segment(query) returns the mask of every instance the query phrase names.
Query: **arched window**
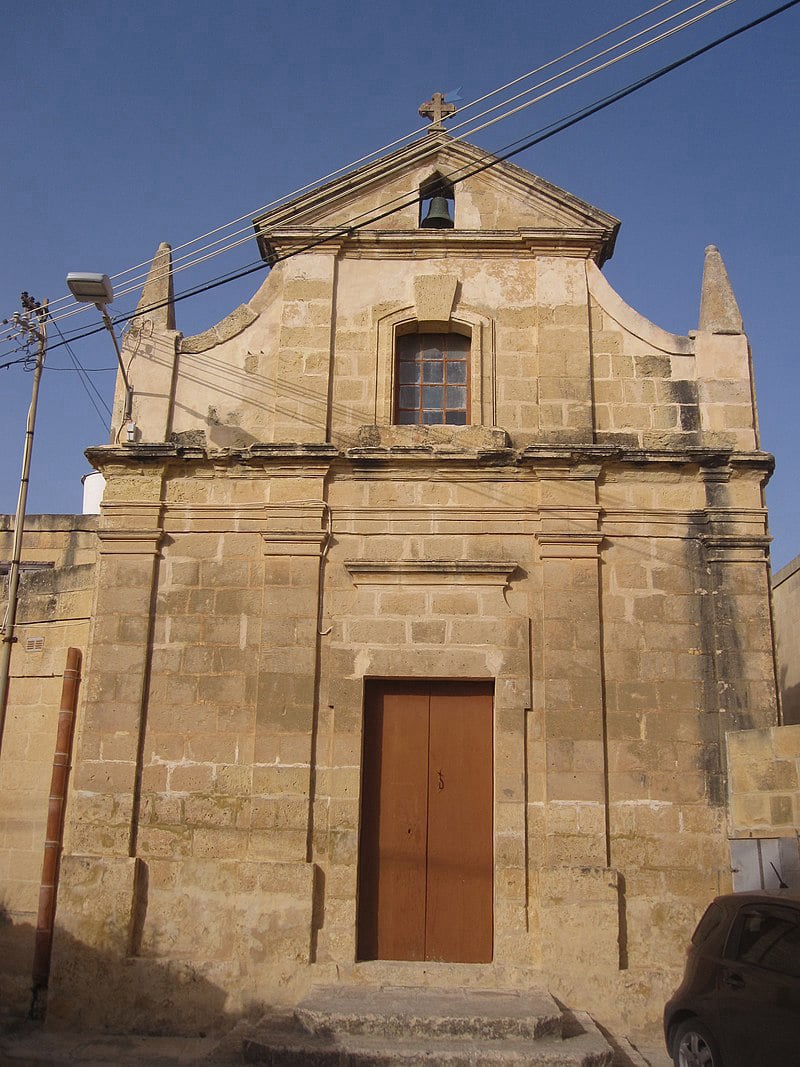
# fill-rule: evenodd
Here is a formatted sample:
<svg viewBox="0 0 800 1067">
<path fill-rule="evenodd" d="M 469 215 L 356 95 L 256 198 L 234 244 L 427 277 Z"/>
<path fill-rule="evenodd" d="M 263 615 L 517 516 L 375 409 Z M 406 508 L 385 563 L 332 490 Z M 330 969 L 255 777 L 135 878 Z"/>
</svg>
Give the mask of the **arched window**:
<svg viewBox="0 0 800 1067">
<path fill-rule="evenodd" d="M 470 342 L 467 336 L 451 333 L 409 333 L 396 338 L 396 358 L 395 423 L 410 425 L 466 425 L 469 420 L 469 370 Z"/>
</svg>

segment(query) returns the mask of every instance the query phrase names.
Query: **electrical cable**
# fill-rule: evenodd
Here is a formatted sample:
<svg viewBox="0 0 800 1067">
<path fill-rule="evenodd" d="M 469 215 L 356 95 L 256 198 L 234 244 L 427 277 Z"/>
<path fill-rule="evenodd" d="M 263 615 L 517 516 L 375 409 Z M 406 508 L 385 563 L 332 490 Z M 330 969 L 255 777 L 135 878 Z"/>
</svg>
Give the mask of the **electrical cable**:
<svg viewBox="0 0 800 1067">
<path fill-rule="evenodd" d="M 462 140 L 516 113 L 617 63 L 677 33 L 716 12 L 736 2 L 736 0 L 722 0 L 713 7 L 610 60 L 585 72 L 577 77 L 529 100 L 511 111 L 507 111 L 478 126 L 474 126 L 457 136 L 452 136 L 453 132 L 492 112 L 528 95 L 537 89 L 542 87 L 619 48 L 643 35 L 708 2 L 708 0 L 693 0 L 695 1 L 667 18 L 662 20 L 567 69 L 535 85 L 468 120 L 447 130 L 453 141 Z M 248 217 L 248 225 L 225 236 L 182 257 L 172 257 L 171 276 L 249 242 L 253 239 L 252 226 L 252 217 Z M 119 290 L 116 295 L 120 297 L 139 290 L 138 281 L 149 276 L 149 272 L 143 275 L 130 279 L 125 283 L 126 287 Z M 538 69 L 543 69 L 558 60 L 554 60 Z M 431 145 L 431 154 L 436 150 L 436 145 Z M 236 241 L 232 240 L 241 234 L 245 235 Z M 203 256 L 198 254 L 213 248 Z M 586 46 L 581 46 L 577 51 Z"/>
<path fill-rule="evenodd" d="M 446 176 L 446 180 L 455 185 L 525 151 L 588 118 L 725 43 L 799 4 L 800 0 L 790 0 L 786 3 L 645 76 L 544 128 L 508 144 L 497 154 L 485 154 L 484 161 L 469 165 L 471 169 L 462 175 Z M 294 257 L 338 237 L 342 237 L 391 215 L 418 201 L 416 194 L 404 202 L 378 214 L 373 214 L 366 222 L 345 224 L 297 249 L 275 258 L 273 264 Z M 125 322 L 151 311 L 213 289 L 266 268 L 267 264 L 261 262 L 228 274 L 213 282 L 197 286 L 176 295 L 170 300 L 157 303 L 119 318 L 115 322 Z M 77 335 L 73 340 L 81 339 L 103 331 L 104 326 L 97 326 Z M 61 346 L 58 342 L 53 348 Z"/>
<path fill-rule="evenodd" d="M 721 45 L 797 5 L 800 0 L 790 0 L 771 11 L 717 38 L 711 42 L 614 92 L 531 135 L 519 139 L 502 148 L 499 154 L 486 153 L 484 162 L 475 165 L 463 175 L 449 178 L 451 184 L 456 184 L 524 151 L 591 116 Z M 198 285 L 174 296 L 172 300 L 159 302 L 114 319 L 115 324 L 129 321 L 151 311 L 216 288 L 265 268 L 266 264 L 259 262 L 241 269 L 229 272 L 212 282 Z M 362 222 L 353 221 L 342 225 L 302 247 L 275 259 L 275 263 L 310 250 L 337 237 L 345 236 L 352 231 L 382 219 L 418 201 L 418 194 Z M 78 340 L 101 332 L 105 327 L 101 325 L 75 333 L 71 340 Z M 61 347 L 60 342 L 51 347 Z"/>
<path fill-rule="evenodd" d="M 663 2 L 655 5 L 638 15 L 564 53 L 560 56 L 520 76 L 477 99 L 462 106 L 459 110 L 462 113 L 482 102 L 531 77 L 535 74 L 583 50 L 663 8 L 677 0 L 663 0 Z M 347 171 L 416 135 L 428 127 L 422 127 L 381 148 L 303 187 L 273 201 L 261 208 L 257 212 L 242 216 L 234 220 L 176 247 L 173 252 L 195 245 L 200 241 L 246 220 L 250 223 L 253 214 L 261 213 L 271 207 L 287 201 L 301 192 L 314 187 L 330 178 Z M 189 266 L 197 265 L 213 255 L 220 254 L 244 242 L 227 243 L 233 237 L 245 231 L 241 230 L 233 234 L 229 234 L 206 246 L 182 257 L 173 258 L 173 274 Z M 599 53 L 584 60 L 580 63 L 536 86 L 532 87 L 510 99 L 515 100 L 554 80 L 603 55 L 642 35 L 655 29 L 708 1 L 709 0 L 695 0 L 695 2 L 666 18 Z M 84 305 L 66 296 L 51 302 L 51 315 L 58 314 L 59 318 L 67 317 L 65 313 L 72 307 L 71 315 L 88 309 Z M 674 27 L 671 33 L 680 29 L 728 4 L 735 2 L 735 0 L 725 0 L 725 2 L 679 27 Z M 120 278 L 142 267 L 149 267 L 151 263 L 147 261 L 117 273 L 113 277 Z M 197 258 L 197 253 L 220 244 L 224 246 L 208 256 Z M 475 117 L 482 116 L 507 105 L 510 101 L 505 101 Z M 124 295 L 139 288 L 137 284 L 121 291 L 118 295 Z M 462 139 L 477 131 L 473 129 L 453 139 Z M 472 122 L 474 118 L 451 128 L 450 132 Z M 246 240 L 252 240 L 252 232 L 248 224 Z M 183 267 L 177 265 L 185 259 L 189 259 L 193 261 Z M 71 301 L 67 307 L 57 308 L 65 300 Z M 147 277 L 147 273 L 137 278 L 128 280 L 129 282 L 141 280 L 141 277 Z M 499 121 L 499 117 L 492 121 Z"/>
<path fill-rule="evenodd" d="M 94 383 L 88 376 L 87 372 L 74 353 L 57 322 L 54 322 L 55 327 L 65 344 L 67 352 L 77 372 L 81 383 L 104 428 L 110 433 L 110 421 L 112 417 L 112 410 Z M 97 400 L 105 409 L 108 416 L 108 422 L 98 406 Z M 94 397 L 91 390 L 94 390 Z"/>
<path fill-rule="evenodd" d="M 192 245 L 241 222 L 250 222 L 253 216 L 263 212 L 356 167 L 365 162 L 380 155 L 425 131 L 425 125 L 331 172 L 248 213 L 175 247 L 173 253 Z M 474 100 L 465 104 L 458 110 L 462 113 L 492 97 L 579 52 L 665 7 L 678 0 L 664 0 L 656 5 L 553 59 Z M 147 260 L 112 275 L 112 281 L 141 268 L 149 268 L 151 261 Z M 54 305 L 71 298 L 66 296 L 51 303 L 51 309 Z M 683 10 L 670 17 L 678 18 Z M 79 302 L 72 300 L 70 306 Z M 699 4 L 708 0 L 698 0 Z M 690 8 L 698 5 L 693 3 Z"/>
<path fill-rule="evenodd" d="M 236 242 L 232 244 L 225 244 L 223 248 L 207 256 L 196 259 L 197 254 L 229 241 L 242 233 L 247 233 L 247 240 L 252 239 L 252 215 L 257 215 L 292 198 L 297 193 L 290 193 L 275 200 L 254 212 L 241 217 L 183 245 L 173 248 L 173 274 L 183 269 L 179 264 L 189 258 L 192 262 L 188 265 L 193 265 L 221 252 L 237 246 L 244 242 Z M 522 92 L 454 126 L 448 127 L 448 133 L 452 136 L 456 131 L 482 117 L 540 88 L 594 60 L 603 56 L 681 16 L 687 12 L 710 2 L 710 0 L 694 0 L 694 2 L 664 19 L 613 45 L 548 79 L 528 88 Z M 462 113 L 495 95 L 573 55 L 589 46 L 652 13 L 667 4 L 661 3 L 638 16 L 591 40 L 550 61 L 458 109 Z M 222 230 L 226 230 L 242 221 L 247 222 L 247 227 L 233 232 L 184 256 L 175 256 L 174 253 Z M 303 187 L 303 191 L 312 188 L 338 173 L 348 171 L 359 163 L 369 159 L 409 139 L 427 128 L 423 126 L 409 134 L 365 157 L 353 164 L 349 165 L 317 182 Z M 714 12 L 737 1 L 735 0 L 724 0 L 708 11 L 656 38 L 647 45 L 656 43 Z M 139 286 L 130 284 L 148 276 L 149 270 L 145 274 L 127 280 L 124 284 L 130 287 L 119 290 L 120 296 L 136 290 Z M 150 267 L 151 263 L 144 263 L 114 276 L 115 279 L 121 277 L 140 266 Z M 452 139 L 457 140 L 464 139 L 476 131 L 472 129 Z M 634 53 L 633 50 L 617 58 L 622 59 Z M 535 103 L 544 97 L 539 97 L 529 103 Z M 667 0 L 668 3 L 675 0 Z"/>
</svg>

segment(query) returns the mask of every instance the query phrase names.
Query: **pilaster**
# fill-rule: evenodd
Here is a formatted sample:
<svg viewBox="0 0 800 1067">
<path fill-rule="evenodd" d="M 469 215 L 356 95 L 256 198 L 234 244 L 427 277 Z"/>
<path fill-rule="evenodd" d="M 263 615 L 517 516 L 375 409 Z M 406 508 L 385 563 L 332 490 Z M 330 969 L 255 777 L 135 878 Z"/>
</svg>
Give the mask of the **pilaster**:
<svg viewBox="0 0 800 1067">
<path fill-rule="evenodd" d="M 114 512 L 107 508 L 98 535 L 97 592 L 88 660 L 86 691 L 82 727 L 76 755 L 67 848 L 72 853 L 124 857 L 134 855 L 141 768 L 141 749 L 145 725 L 155 590 L 162 533 L 160 503 L 130 505 Z"/>
<path fill-rule="evenodd" d="M 250 854 L 252 858 L 304 862 L 308 859 L 312 827 L 311 812 L 317 707 L 320 568 L 329 535 L 325 532 L 326 508 L 321 502 L 270 507 L 267 530 L 263 532 L 264 572 L 262 627 L 254 765 Z"/>
<path fill-rule="evenodd" d="M 601 596 L 599 574 L 599 550 L 603 535 L 598 531 L 598 511 L 596 505 L 596 467 L 542 471 L 542 528 L 537 535 L 543 576 L 542 631 L 543 635 L 544 735 L 546 758 L 545 818 L 546 866 L 605 866 L 607 859 L 606 764 L 602 662 Z"/>
</svg>

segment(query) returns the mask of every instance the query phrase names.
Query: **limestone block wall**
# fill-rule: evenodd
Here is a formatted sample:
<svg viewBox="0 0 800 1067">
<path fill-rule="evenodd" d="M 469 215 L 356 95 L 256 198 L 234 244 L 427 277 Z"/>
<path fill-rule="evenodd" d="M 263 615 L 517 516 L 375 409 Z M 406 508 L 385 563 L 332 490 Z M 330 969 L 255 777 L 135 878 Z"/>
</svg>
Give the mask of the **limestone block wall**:
<svg viewBox="0 0 800 1067">
<path fill-rule="evenodd" d="M 310 977 L 354 974 L 365 685 L 385 677 L 494 681 L 494 975 L 539 971 L 562 997 L 630 1026 L 652 1021 L 681 967 L 686 936 L 710 897 L 730 886 L 725 731 L 770 729 L 777 723 L 763 491 L 771 460 L 758 450 L 748 348 L 715 252 L 699 331 L 679 337 L 648 323 L 611 290 L 596 265 L 611 251 L 617 221 L 511 167 L 458 185 L 455 231 L 419 230 L 416 198 L 379 226 L 314 237 L 361 212 L 418 189 L 434 167 L 435 142 L 414 146 L 388 170 L 383 162 L 255 221 L 264 256 L 304 251 L 274 264 L 258 294 L 209 331 L 180 341 L 168 314 L 125 342 L 134 382 L 153 369 L 157 403 L 137 414 L 137 441 L 90 453 L 108 480 L 98 532 L 97 592 L 60 905 L 53 1012 L 87 1023 L 141 1025 L 173 981 L 187 1020 L 241 1012 L 246 1003 L 290 999 Z M 394 426 L 395 339 L 415 329 L 470 336 L 468 426 Z M 76 1009 L 70 992 L 78 985 L 95 991 Z M 147 978 L 143 995 L 125 980 L 125 971 Z"/>
<path fill-rule="evenodd" d="M 731 837 L 775 837 L 796 835 L 800 826 L 800 725 L 788 725 L 728 733 L 726 738 L 729 779 Z"/>
<path fill-rule="evenodd" d="M 800 569 L 800 559 L 796 558 L 773 576 L 772 587 L 778 679 L 782 703 L 783 722 L 787 725 L 800 723 L 800 650 L 800 597 L 798 593 L 798 573 Z"/>
<path fill-rule="evenodd" d="M 94 597 L 95 517 L 69 516 L 30 516 L 23 544 L 23 560 L 53 566 L 21 573 L 15 642 L 11 659 L 9 693 L 0 767 L 0 997 L 6 1011 L 25 1012 L 30 1006 L 33 951 L 59 705 L 67 650 L 70 646 L 86 651 Z M 0 522 L 0 560 L 10 558 L 14 518 L 5 515 Z M 0 614 L 6 610 L 5 585 L 3 581 Z"/>
<path fill-rule="evenodd" d="M 180 441 L 200 431 L 198 442 L 218 447 L 242 447 L 261 441 L 332 441 L 344 447 L 360 443 L 367 427 L 392 425 L 394 338 L 405 329 L 453 329 L 471 336 L 470 424 L 501 427 L 515 444 L 576 442 L 653 449 L 705 446 L 727 449 L 751 449 L 758 446 L 749 354 L 744 334 L 692 331 L 689 336 L 672 335 L 649 322 L 624 303 L 591 260 L 575 256 L 512 256 L 486 252 L 479 258 L 460 250 L 413 259 L 399 251 L 392 255 L 343 256 L 335 243 L 278 264 L 250 303 L 206 334 L 182 340 L 175 370 L 174 397 L 161 439 L 175 433 Z"/>
<path fill-rule="evenodd" d="M 349 972 L 354 965 L 364 683 L 369 678 L 462 678 L 495 680 L 495 966 L 541 968 L 554 990 L 611 1018 L 623 998 L 631 1026 L 645 1022 L 680 970 L 686 934 L 709 898 L 730 885 L 723 728 L 775 724 L 760 466 L 685 455 L 629 460 L 592 449 L 515 449 L 487 430 L 481 447 L 368 445 L 341 452 L 329 445 L 268 445 L 223 456 L 198 449 L 103 452 L 108 485 L 98 534 L 100 554 L 96 615 L 71 802 L 52 998 L 54 1015 L 75 1018 L 75 984 L 120 991 L 113 1004 L 103 996 L 84 998 L 78 1013 L 84 1023 L 142 1025 L 169 983 L 189 982 L 195 992 L 186 1016 L 239 1012 L 247 1002 L 291 997 L 313 973 Z M 147 994 L 132 994 L 125 967 L 147 975 Z"/>
</svg>

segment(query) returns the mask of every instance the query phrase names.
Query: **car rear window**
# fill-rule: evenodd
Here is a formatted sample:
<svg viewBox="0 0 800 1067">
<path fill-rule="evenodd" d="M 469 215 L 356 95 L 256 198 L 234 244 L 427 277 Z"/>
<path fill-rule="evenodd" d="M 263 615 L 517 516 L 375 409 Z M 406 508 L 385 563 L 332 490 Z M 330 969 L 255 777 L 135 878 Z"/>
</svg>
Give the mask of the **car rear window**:
<svg viewBox="0 0 800 1067">
<path fill-rule="evenodd" d="M 700 920 L 691 939 L 692 943 L 698 947 L 702 946 L 707 941 L 714 931 L 720 927 L 724 918 L 724 913 L 722 908 L 714 902 L 708 908 Z"/>
</svg>

